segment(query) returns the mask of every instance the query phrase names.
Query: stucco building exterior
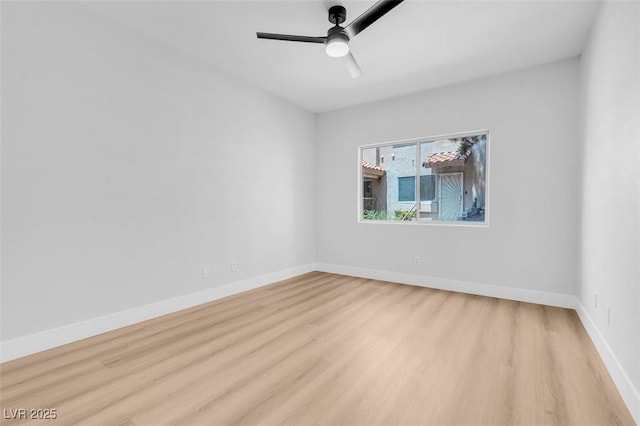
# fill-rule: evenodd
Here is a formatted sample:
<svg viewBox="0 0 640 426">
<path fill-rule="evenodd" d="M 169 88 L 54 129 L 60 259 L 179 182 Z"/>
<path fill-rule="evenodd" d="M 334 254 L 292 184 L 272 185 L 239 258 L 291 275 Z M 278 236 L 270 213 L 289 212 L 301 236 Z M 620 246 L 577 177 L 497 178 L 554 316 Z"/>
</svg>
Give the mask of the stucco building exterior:
<svg viewBox="0 0 640 426">
<path fill-rule="evenodd" d="M 486 135 L 484 135 L 465 152 L 460 152 L 460 141 L 456 139 L 446 139 L 430 141 L 401 143 L 362 149 L 362 208 L 363 212 L 386 211 L 386 219 L 406 220 L 477 221 L 485 221 L 487 181 Z M 376 219 L 384 217 L 377 214 Z"/>
</svg>

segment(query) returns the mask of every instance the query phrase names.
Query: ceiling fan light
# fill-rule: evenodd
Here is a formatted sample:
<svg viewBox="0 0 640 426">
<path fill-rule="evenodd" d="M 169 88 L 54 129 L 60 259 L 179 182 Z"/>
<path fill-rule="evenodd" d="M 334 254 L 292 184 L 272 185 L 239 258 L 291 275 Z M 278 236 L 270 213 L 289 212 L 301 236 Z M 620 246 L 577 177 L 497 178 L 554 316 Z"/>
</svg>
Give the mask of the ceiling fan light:
<svg viewBox="0 0 640 426">
<path fill-rule="evenodd" d="M 333 57 L 343 57 L 349 53 L 349 48 L 348 41 L 343 38 L 339 37 L 334 37 L 336 38 L 329 39 L 326 44 L 326 52 L 328 56 Z"/>
</svg>

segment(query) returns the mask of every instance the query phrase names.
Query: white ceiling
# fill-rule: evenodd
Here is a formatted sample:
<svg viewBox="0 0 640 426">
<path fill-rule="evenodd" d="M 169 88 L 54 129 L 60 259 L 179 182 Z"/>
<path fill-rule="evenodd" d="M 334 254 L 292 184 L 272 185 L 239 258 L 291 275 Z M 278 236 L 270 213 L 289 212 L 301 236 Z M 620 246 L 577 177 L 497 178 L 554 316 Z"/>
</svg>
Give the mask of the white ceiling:
<svg viewBox="0 0 640 426">
<path fill-rule="evenodd" d="M 351 40 L 351 49 L 364 73 L 359 79 L 352 79 L 339 59 L 327 57 L 321 44 L 298 43 L 256 39 L 255 31 L 323 36 L 331 25 L 327 18 L 327 8 L 338 3 L 347 8 L 347 24 L 370 7 L 376 0 L 237 1 L 123 1 L 82 3 L 88 8 L 135 30 L 207 62 L 221 70 L 313 112 L 323 112 L 445 85 L 580 55 L 598 6 L 597 2 L 577 1 L 455 1 L 407 0 Z"/>
</svg>

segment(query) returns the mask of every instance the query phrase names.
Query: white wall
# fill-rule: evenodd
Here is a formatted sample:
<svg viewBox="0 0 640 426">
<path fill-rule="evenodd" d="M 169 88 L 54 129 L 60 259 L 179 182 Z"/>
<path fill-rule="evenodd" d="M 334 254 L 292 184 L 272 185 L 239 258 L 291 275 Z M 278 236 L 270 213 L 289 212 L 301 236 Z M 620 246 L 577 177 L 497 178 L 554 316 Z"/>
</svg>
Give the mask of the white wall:
<svg viewBox="0 0 640 426">
<path fill-rule="evenodd" d="M 317 167 L 319 179 L 317 185 L 317 259 L 322 263 L 451 279 L 557 293 L 575 294 L 578 265 L 579 176 L 578 99 L 578 59 L 572 59 L 552 64 L 320 115 L 318 121 Z M 357 149 L 359 145 L 481 129 L 490 129 L 489 227 L 472 227 L 437 225 L 357 224 Z M 421 256 L 421 265 L 414 265 L 414 256 Z"/>
<path fill-rule="evenodd" d="M 584 142 L 582 216 L 582 249 L 580 273 L 579 298 L 638 391 L 640 387 L 640 3 L 636 2 L 603 3 L 581 61 L 583 105 L 582 137 Z M 607 305 L 611 306 L 611 326 L 607 324 Z M 595 293 L 598 293 L 598 309 L 594 305 Z M 640 398 L 635 413 L 640 417 Z"/>
<path fill-rule="evenodd" d="M 315 116 L 213 71 L 178 52 L 74 6 L 59 4 L 2 2 L 2 341 L 267 273 L 310 263 L 315 259 L 313 187 Z M 201 266 L 210 265 L 212 278 L 202 279 Z M 231 273 L 230 262 L 239 262 L 240 272 Z"/>
</svg>

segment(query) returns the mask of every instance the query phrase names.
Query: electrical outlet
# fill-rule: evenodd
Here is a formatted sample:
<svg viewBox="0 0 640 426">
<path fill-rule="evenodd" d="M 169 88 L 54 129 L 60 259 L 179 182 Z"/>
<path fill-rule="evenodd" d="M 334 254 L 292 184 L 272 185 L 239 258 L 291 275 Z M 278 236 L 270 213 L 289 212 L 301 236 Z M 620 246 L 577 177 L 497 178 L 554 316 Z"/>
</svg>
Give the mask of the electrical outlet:
<svg viewBox="0 0 640 426">
<path fill-rule="evenodd" d="M 231 264 L 231 268 L 232 272 L 238 272 L 239 268 L 239 266 L 237 262 L 232 262 Z"/>
<path fill-rule="evenodd" d="M 597 310 L 598 306 L 598 293 L 595 293 L 594 302 L 594 306 Z"/>
<path fill-rule="evenodd" d="M 202 267 L 202 278 L 205 279 L 210 277 L 211 276 L 210 271 L 210 267 L 206 265 Z"/>
<path fill-rule="evenodd" d="M 611 309 L 609 305 L 607 305 L 607 325 L 610 326 L 611 324 Z"/>
<path fill-rule="evenodd" d="M 414 261 L 415 264 L 418 265 L 421 263 L 421 258 L 419 256 L 415 256 Z"/>
</svg>

